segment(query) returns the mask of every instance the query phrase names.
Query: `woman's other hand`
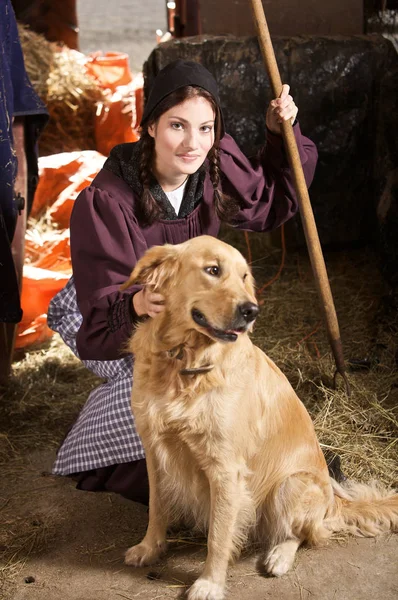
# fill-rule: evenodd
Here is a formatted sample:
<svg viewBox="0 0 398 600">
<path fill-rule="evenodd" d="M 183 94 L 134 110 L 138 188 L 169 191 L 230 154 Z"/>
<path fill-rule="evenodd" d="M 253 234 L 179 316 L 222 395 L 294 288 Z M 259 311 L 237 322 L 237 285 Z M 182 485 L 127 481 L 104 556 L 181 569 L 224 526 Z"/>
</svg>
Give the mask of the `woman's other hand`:
<svg viewBox="0 0 398 600">
<path fill-rule="evenodd" d="M 273 134 L 281 135 L 281 122 L 284 121 L 291 120 L 292 125 L 296 118 L 298 110 L 291 95 L 289 96 L 290 86 L 286 84 L 283 84 L 282 91 L 280 97 L 271 101 L 266 114 L 266 126 Z"/>
<path fill-rule="evenodd" d="M 160 294 L 152 292 L 147 288 L 144 288 L 135 294 L 134 295 L 132 300 L 134 309 L 138 317 L 146 315 L 150 317 L 154 317 L 158 314 L 164 310 L 164 296 Z"/>
</svg>

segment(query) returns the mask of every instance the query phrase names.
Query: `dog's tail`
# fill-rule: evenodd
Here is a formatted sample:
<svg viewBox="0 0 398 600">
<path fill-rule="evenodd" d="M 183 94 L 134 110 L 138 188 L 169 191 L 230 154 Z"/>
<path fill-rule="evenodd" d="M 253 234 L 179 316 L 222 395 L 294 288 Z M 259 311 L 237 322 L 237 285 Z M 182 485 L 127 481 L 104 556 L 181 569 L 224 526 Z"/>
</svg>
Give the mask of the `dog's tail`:
<svg viewBox="0 0 398 600">
<path fill-rule="evenodd" d="M 327 521 L 327 526 L 335 532 L 348 532 L 357 536 L 372 537 L 391 531 L 398 532 L 398 494 L 393 490 L 388 490 L 377 484 L 368 485 L 351 482 L 343 486 L 332 480 L 332 484 L 334 495 L 334 502 L 332 510 Z"/>
</svg>

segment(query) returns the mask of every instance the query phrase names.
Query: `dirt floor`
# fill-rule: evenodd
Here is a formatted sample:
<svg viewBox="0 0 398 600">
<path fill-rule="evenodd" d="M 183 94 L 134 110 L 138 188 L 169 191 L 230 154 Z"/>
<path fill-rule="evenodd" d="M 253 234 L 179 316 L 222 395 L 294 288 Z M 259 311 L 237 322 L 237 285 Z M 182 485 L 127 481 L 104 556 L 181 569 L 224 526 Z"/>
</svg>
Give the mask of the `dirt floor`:
<svg viewBox="0 0 398 600">
<path fill-rule="evenodd" d="M 1 510 L 3 525 L 7 526 L 7 515 L 11 519 L 13 531 L 22 526 L 25 532 L 24 551 L 20 556 L 20 562 L 12 566 L 11 581 L 4 585 L 2 597 L 6 600 L 102 600 L 135 599 L 148 600 L 181 598 L 187 588 L 199 574 L 205 559 L 205 540 L 186 537 L 171 541 L 168 556 L 153 568 L 132 569 L 123 565 L 123 552 L 130 545 L 140 540 L 145 531 L 147 520 L 147 508 L 111 494 L 76 491 L 71 482 L 42 474 L 44 468 L 49 469 L 53 458 L 49 452 L 37 452 L 28 457 L 29 477 L 25 471 L 21 480 L 15 478 L 8 489 L 8 505 Z M 395 600 L 398 596 L 398 536 L 391 535 L 376 540 L 356 539 L 341 542 L 335 541 L 320 549 L 303 549 L 299 551 L 294 571 L 280 579 L 265 578 L 256 571 L 256 556 L 245 555 L 229 569 L 228 596 L 231 600 L 281 599 L 286 600 Z M 26 583 L 27 578 L 34 578 L 33 583 Z M 15 523 L 15 512 L 19 519 Z"/>
<path fill-rule="evenodd" d="M 7 525 L 7 515 L 11 515 L 12 529 L 23 527 L 26 537 L 24 541 L 25 553 L 13 567 L 13 581 L 5 585 L 2 598 L 9 600 L 87 600 L 134 599 L 151 600 L 167 598 L 174 599 L 180 598 L 199 573 L 205 559 L 205 540 L 188 537 L 178 538 L 171 542 L 168 556 L 153 568 L 132 569 L 123 565 L 123 552 L 130 545 L 139 541 L 145 530 L 147 519 L 147 508 L 111 494 L 75 491 L 72 482 L 46 475 L 44 469 L 49 469 L 53 458 L 49 452 L 36 452 L 28 457 L 29 475 L 24 470 L 23 479 L 14 478 L 7 492 L 8 503 L 2 510 L 3 525 Z M 391 535 L 376 540 L 356 539 L 341 542 L 335 541 L 320 549 L 304 549 L 299 552 L 294 571 L 278 580 L 264 577 L 257 572 L 255 556 L 245 555 L 229 570 L 228 597 L 232 600 L 276 599 L 293 600 L 319 599 L 326 600 L 395 600 L 398 596 L 398 536 Z M 28 578 L 34 578 L 33 583 L 26 583 Z M 35 547 L 34 553 L 29 553 L 30 547 Z M 20 520 L 15 522 L 15 512 Z"/>
<path fill-rule="evenodd" d="M 15 363 L 9 389 L 0 394 L 0 598 L 7 600 L 146 600 L 183 598 L 187 588 L 200 573 L 205 559 L 205 540 L 193 537 L 188 531 L 170 534 L 169 554 L 152 568 L 133 569 L 123 565 L 123 552 L 143 537 L 147 522 L 147 508 L 112 494 L 77 491 L 72 480 L 54 477 L 50 473 L 56 449 L 97 379 L 82 367 L 55 336 L 50 344 L 29 352 Z M 282 367 L 302 398 L 308 399 L 322 444 L 338 448 L 346 474 L 365 481 L 377 476 L 390 486 L 398 481 L 397 454 L 397 373 L 392 371 L 386 339 L 381 344 L 377 317 L 383 285 L 369 255 L 358 253 L 353 260 L 348 256 L 340 257 L 330 271 L 347 356 L 364 357 L 380 353 L 367 371 L 350 373 L 353 395 L 349 406 L 359 402 L 362 393 L 368 399 L 359 411 L 331 421 L 339 396 L 322 383 L 320 373 L 333 372 L 324 334 L 316 327 L 319 317 L 316 313 L 309 264 L 300 256 L 291 256 L 286 263 L 281 278 L 267 290 L 256 340 Z M 235 600 L 279 599 L 288 600 L 392 600 L 398 598 L 398 535 L 387 535 L 377 539 L 336 539 L 321 549 L 300 549 L 293 572 L 279 579 L 266 578 L 256 571 L 256 556 L 246 552 L 229 570 L 227 599 Z M 282 296 L 293 298 L 291 290 L 306 300 L 306 314 L 298 319 L 304 308 L 287 310 L 282 305 Z M 269 268 L 258 279 L 269 280 L 278 268 L 280 252 L 267 257 Z M 276 317 L 280 306 L 284 319 L 275 330 L 267 309 Z M 371 421 L 377 407 L 387 419 L 377 425 Z M 354 313 L 367 320 L 354 325 L 354 318 L 348 309 L 354 304 Z M 350 422 L 340 434 L 336 424 L 340 421 Z M 331 444 L 332 433 L 340 436 Z"/>
</svg>

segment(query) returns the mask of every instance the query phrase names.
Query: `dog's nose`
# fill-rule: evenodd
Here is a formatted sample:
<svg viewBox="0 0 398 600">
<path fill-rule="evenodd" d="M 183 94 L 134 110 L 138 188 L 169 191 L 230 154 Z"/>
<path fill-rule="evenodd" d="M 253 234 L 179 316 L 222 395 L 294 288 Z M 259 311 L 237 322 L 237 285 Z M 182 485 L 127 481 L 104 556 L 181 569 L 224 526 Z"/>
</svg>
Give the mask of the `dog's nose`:
<svg viewBox="0 0 398 600">
<path fill-rule="evenodd" d="M 249 323 L 254 320 L 257 316 L 259 312 L 259 308 L 258 305 L 251 302 L 247 302 L 240 305 L 239 306 L 239 311 L 243 317 L 246 322 Z"/>
</svg>

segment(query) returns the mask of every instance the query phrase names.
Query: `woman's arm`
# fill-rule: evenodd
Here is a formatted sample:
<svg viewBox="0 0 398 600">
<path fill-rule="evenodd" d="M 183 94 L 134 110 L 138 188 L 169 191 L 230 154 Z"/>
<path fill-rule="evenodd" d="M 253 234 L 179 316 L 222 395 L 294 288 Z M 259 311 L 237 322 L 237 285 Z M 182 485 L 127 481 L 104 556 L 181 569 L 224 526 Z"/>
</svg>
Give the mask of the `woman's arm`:
<svg viewBox="0 0 398 600">
<path fill-rule="evenodd" d="M 223 192 L 239 199 L 242 207 L 234 221 L 237 228 L 255 231 L 268 231 L 274 229 L 289 219 L 297 212 L 298 206 L 294 185 L 293 178 L 284 149 L 282 137 L 268 130 L 266 146 L 254 160 L 250 160 L 244 155 L 230 136 L 225 135 L 220 144 L 220 160 L 222 175 L 222 186 Z M 312 141 L 301 134 L 300 126 L 297 122 L 293 128 L 307 185 L 310 186 L 314 175 L 318 155 L 315 145 Z"/>
<path fill-rule="evenodd" d="M 91 186 L 81 192 L 76 200 L 71 219 L 71 257 L 79 309 L 83 317 L 83 322 L 77 334 L 77 348 L 81 359 L 102 360 L 111 360 L 118 359 L 126 353 L 125 346 L 132 332 L 135 315 L 132 300 L 134 294 L 142 288 L 136 285 L 123 292 L 119 291 L 120 285 L 126 281 L 138 259 L 146 250 L 146 243 L 132 212 L 127 209 L 125 204 L 104 190 Z"/>
</svg>

